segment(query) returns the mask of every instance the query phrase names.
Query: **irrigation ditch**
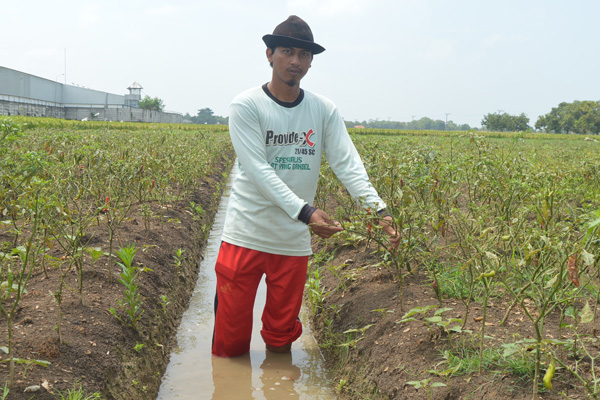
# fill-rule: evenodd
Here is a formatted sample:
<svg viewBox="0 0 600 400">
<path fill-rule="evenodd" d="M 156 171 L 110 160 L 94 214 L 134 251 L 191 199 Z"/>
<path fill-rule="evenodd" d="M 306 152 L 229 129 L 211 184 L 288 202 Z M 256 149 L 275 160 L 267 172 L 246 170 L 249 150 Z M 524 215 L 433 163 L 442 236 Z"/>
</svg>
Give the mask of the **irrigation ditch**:
<svg viewBox="0 0 600 400">
<path fill-rule="evenodd" d="M 213 357 L 211 353 L 215 280 L 214 267 L 218 253 L 231 181 L 237 173 L 237 165 L 233 166 L 204 250 L 196 286 L 177 331 L 177 344 L 171 353 L 169 364 L 163 377 L 157 400 L 186 399 L 206 399 L 219 400 L 242 399 L 274 399 L 290 398 L 327 400 L 336 398 L 320 349 L 312 336 L 309 309 L 303 307 L 301 318 L 304 324 L 303 336 L 294 344 L 291 354 L 279 354 L 268 352 L 260 336 L 262 310 L 266 299 L 266 286 L 263 280 L 259 286 L 254 308 L 253 335 L 249 354 L 233 359 Z"/>
</svg>

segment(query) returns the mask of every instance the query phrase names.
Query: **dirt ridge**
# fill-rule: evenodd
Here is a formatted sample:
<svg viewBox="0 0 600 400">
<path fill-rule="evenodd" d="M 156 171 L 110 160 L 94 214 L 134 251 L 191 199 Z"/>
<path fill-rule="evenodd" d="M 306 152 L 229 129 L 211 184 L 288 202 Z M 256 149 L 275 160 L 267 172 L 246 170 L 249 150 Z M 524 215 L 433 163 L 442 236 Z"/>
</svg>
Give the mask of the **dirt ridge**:
<svg viewBox="0 0 600 400">
<path fill-rule="evenodd" d="M 87 256 L 84 263 L 83 286 L 85 303 L 81 305 L 78 290 L 77 275 L 72 271 L 67 274 L 62 305 L 63 319 L 60 325 L 63 341 L 59 342 L 56 328 L 58 307 L 49 293 L 57 289 L 61 275 L 57 268 L 47 267 L 46 272 L 38 272 L 32 276 L 27 286 L 28 293 L 22 298 L 16 319 L 14 344 L 16 357 L 27 360 L 42 360 L 50 363 L 47 367 L 35 364 L 16 366 L 16 379 L 7 399 L 14 400 L 28 399 L 45 400 L 56 399 L 57 394 L 81 386 L 87 394 L 98 393 L 106 400 L 146 400 L 156 398 L 174 345 L 180 320 L 187 307 L 196 283 L 200 261 L 224 185 L 232 161 L 224 154 L 220 169 L 214 171 L 191 197 L 168 205 L 148 203 L 152 216 L 148 230 L 139 204 L 133 206 L 115 241 L 113 251 L 134 243 L 138 249 L 133 264 L 150 269 L 140 274 L 137 282 L 145 310 L 137 330 L 118 321 L 108 310 L 112 307 L 118 308 L 118 301 L 124 297 L 124 287 L 117 280 L 120 270 L 118 266 L 113 267 L 111 281 L 106 257 L 102 257 L 94 266 Z M 100 246 L 107 252 L 107 233 L 99 218 L 99 223 L 90 229 L 86 237 L 88 246 Z M 0 364 L 0 382 L 7 382 L 9 373 L 7 362 Z M 182 249 L 184 255 L 179 266 L 175 266 L 174 255 L 177 249 Z M 58 259 L 65 256 L 60 249 L 54 248 L 49 252 Z M 190 209 L 190 201 L 203 208 L 200 214 Z M 6 323 L 0 325 L 0 337 L 6 338 Z M 0 242 L 6 242 L 11 238 L 0 235 Z"/>
</svg>

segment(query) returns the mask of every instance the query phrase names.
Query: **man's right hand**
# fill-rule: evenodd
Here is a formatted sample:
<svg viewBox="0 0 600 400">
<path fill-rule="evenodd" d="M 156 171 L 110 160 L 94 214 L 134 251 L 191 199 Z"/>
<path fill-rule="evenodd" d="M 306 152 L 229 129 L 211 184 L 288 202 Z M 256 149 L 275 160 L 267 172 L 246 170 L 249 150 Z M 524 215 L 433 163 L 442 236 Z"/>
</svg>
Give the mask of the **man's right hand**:
<svg viewBox="0 0 600 400">
<path fill-rule="evenodd" d="M 322 210 L 318 209 L 312 214 L 310 219 L 309 226 L 315 234 L 322 238 L 328 238 L 337 233 L 344 230 L 340 223 L 336 221 L 331 220 L 328 214 Z"/>
</svg>

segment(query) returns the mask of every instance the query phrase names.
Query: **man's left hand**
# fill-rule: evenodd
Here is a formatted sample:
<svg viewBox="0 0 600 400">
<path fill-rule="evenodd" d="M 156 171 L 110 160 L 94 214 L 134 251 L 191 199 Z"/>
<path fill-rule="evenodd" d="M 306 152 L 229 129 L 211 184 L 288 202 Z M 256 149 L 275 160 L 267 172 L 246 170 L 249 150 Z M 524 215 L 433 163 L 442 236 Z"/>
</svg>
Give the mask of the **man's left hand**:
<svg viewBox="0 0 600 400">
<path fill-rule="evenodd" d="M 389 240 L 391 245 L 390 247 L 390 251 L 398 249 L 400 241 L 400 236 L 397 231 L 393 227 L 393 221 L 392 217 L 388 215 L 383 218 L 379 220 L 380 225 L 382 226 L 384 231 L 390 236 Z"/>
</svg>

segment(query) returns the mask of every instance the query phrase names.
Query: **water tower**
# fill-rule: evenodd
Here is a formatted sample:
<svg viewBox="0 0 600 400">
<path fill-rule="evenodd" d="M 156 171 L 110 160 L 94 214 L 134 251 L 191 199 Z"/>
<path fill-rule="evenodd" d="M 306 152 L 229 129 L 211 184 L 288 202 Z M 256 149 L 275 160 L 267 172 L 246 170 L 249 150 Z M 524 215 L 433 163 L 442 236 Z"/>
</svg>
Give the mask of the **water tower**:
<svg viewBox="0 0 600 400">
<path fill-rule="evenodd" d="M 139 103 L 141 99 L 141 91 L 143 88 L 139 83 L 135 82 L 128 87 L 129 93 L 128 95 L 125 95 L 125 105 L 134 108 L 139 108 Z"/>
</svg>

